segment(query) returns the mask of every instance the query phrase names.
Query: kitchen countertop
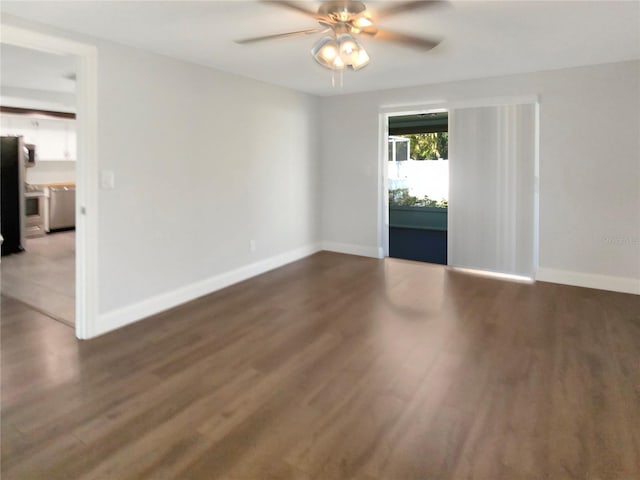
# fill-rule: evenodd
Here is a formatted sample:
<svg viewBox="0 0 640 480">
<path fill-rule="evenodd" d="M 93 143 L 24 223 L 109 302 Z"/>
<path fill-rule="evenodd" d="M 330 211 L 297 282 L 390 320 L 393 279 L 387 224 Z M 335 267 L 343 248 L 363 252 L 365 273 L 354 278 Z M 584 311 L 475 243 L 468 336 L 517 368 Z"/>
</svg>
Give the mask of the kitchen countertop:
<svg viewBox="0 0 640 480">
<path fill-rule="evenodd" d="M 47 187 L 74 187 L 76 186 L 75 182 L 56 182 L 58 183 L 53 183 L 41 184 L 42 186 Z"/>
</svg>

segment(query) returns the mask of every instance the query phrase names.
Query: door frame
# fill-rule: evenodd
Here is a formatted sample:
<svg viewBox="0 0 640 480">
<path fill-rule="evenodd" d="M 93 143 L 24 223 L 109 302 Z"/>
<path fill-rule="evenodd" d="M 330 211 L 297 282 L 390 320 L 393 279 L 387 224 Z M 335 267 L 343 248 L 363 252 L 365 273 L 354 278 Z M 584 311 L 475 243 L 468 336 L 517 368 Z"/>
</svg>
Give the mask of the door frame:
<svg viewBox="0 0 640 480">
<path fill-rule="evenodd" d="M 434 102 L 434 103 L 411 106 L 395 107 L 384 107 L 379 110 L 379 154 L 378 209 L 378 249 L 380 258 L 389 257 L 389 219 L 388 196 L 388 148 L 389 124 L 389 118 L 394 116 L 407 115 L 414 115 L 446 111 L 451 112 L 446 103 L 442 102 Z"/>
<path fill-rule="evenodd" d="M 389 224 L 388 201 L 388 148 L 387 144 L 389 116 L 422 114 L 437 111 L 447 111 L 449 115 L 449 126 L 448 131 L 450 143 L 455 131 L 451 129 L 452 119 L 455 114 L 455 109 L 498 106 L 513 104 L 535 104 L 535 124 L 534 183 L 534 239 L 533 264 L 534 278 L 539 267 L 539 224 L 540 160 L 539 155 L 540 133 L 540 97 L 536 94 L 514 96 L 475 98 L 471 98 L 460 100 L 437 100 L 413 104 L 381 106 L 378 111 L 379 123 L 378 195 L 378 220 L 377 225 L 379 258 L 389 257 Z M 448 229 L 450 233 L 452 209 L 448 209 Z M 452 236 L 448 235 L 449 243 Z"/>
<path fill-rule="evenodd" d="M 77 145 L 76 174 L 76 250 L 75 267 L 76 271 L 75 308 L 76 315 L 75 328 L 76 338 L 85 339 L 93 336 L 98 312 L 98 197 L 97 180 L 98 176 L 97 115 L 97 81 L 98 77 L 97 64 L 97 47 L 11 25 L 3 24 L 0 34 L 0 43 L 63 55 L 70 55 L 77 58 L 76 108 Z"/>
</svg>

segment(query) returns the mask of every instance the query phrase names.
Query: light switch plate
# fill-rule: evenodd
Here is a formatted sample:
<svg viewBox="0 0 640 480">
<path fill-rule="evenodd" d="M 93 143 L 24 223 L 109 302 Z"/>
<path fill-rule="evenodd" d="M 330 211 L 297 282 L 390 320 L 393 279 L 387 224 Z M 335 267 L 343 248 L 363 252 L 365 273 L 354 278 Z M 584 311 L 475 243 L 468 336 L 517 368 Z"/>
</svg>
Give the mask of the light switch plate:
<svg viewBox="0 0 640 480">
<path fill-rule="evenodd" d="M 114 172 L 107 170 L 102 170 L 100 176 L 100 184 L 102 189 L 113 190 L 115 187 L 115 181 Z"/>
</svg>

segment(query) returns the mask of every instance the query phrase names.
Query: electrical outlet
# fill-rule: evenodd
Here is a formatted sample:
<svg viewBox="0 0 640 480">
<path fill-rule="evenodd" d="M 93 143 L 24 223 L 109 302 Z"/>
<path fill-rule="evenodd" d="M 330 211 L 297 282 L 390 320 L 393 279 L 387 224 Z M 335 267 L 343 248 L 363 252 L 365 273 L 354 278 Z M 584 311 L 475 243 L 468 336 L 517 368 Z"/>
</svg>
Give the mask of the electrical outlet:
<svg viewBox="0 0 640 480">
<path fill-rule="evenodd" d="M 249 247 L 251 252 L 255 252 L 257 247 L 256 246 L 256 241 L 254 240 L 250 240 L 249 245 Z"/>
</svg>

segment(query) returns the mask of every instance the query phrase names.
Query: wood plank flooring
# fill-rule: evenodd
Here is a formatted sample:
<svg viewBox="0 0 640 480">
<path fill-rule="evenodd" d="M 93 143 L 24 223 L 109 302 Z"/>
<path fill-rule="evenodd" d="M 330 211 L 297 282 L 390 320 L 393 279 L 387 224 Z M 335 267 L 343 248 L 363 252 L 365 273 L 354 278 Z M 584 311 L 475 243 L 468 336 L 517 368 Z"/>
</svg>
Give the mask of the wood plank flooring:
<svg viewBox="0 0 640 480">
<path fill-rule="evenodd" d="M 378 260 L 323 252 L 104 336 L 85 342 L 76 340 L 72 329 L 8 297 L 2 300 L 2 479 L 284 479 L 321 480 L 471 479 L 490 480 L 545 479 L 634 480 L 640 478 L 640 297 L 543 283 L 528 285 L 470 276 L 441 267 L 392 259 Z"/>
</svg>

